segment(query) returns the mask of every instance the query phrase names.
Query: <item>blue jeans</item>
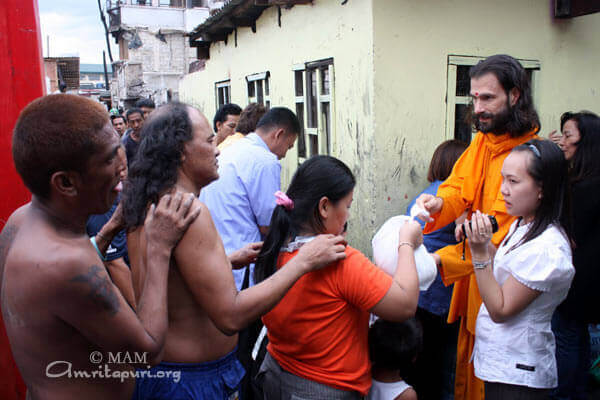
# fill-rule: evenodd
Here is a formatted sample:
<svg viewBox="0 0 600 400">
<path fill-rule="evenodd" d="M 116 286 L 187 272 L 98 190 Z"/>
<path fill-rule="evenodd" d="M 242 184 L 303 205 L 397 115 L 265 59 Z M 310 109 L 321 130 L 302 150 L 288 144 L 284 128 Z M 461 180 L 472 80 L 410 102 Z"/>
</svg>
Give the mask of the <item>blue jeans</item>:
<svg viewBox="0 0 600 400">
<path fill-rule="evenodd" d="M 586 393 L 590 363 L 590 338 L 587 324 L 574 320 L 570 319 L 558 310 L 554 313 L 552 320 L 552 330 L 555 336 L 556 342 L 556 356 L 558 375 L 558 386 L 553 392 L 551 398 L 558 400 L 568 399 L 579 400 L 584 400 L 588 398 Z"/>
</svg>

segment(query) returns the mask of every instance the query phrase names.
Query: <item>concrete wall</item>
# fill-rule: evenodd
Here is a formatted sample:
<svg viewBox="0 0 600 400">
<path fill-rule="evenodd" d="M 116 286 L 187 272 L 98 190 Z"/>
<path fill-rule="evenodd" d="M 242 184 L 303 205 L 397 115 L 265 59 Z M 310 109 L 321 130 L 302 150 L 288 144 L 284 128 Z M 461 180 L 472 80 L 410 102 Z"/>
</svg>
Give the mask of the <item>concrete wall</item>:
<svg viewBox="0 0 600 400">
<path fill-rule="evenodd" d="M 122 25 L 154 28 L 175 29 L 183 30 L 185 25 L 183 9 L 163 7 L 137 6 L 121 6 L 121 21 Z"/>
<path fill-rule="evenodd" d="M 189 32 L 204 21 L 209 15 L 209 8 L 203 8 L 188 9 L 180 8 L 159 7 L 141 6 L 121 6 L 121 24 L 133 27 L 141 27 L 183 30 Z"/>
<path fill-rule="evenodd" d="M 475 2 L 467 0 L 440 1 L 424 0 L 378 0 L 373 2 L 374 44 L 375 127 L 373 140 L 377 145 L 374 161 L 381 178 L 375 190 L 373 209 L 375 222 L 379 224 L 391 215 L 404 211 L 409 200 L 426 186 L 426 172 L 432 153 L 439 143 L 445 140 L 447 69 L 448 55 L 483 56 L 505 53 L 521 59 L 534 59 L 541 63 L 535 96 L 544 136 L 554 129 L 559 129 L 559 117 L 563 111 L 587 109 L 600 113 L 600 81 L 597 69 L 600 62 L 600 13 L 567 20 L 555 20 L 552 16 L 552 0 L 508 0 L 501 2 L 489 0 Z"/>
<path fill-rule="evenodd" d="M 187 72 L 190 62 L 195 59 L 195 50 L 190 48 L 187 37 L 180 31 L 161 31 L 165 41 L 160 40 L 157 36 L 158 31 L 154 31 L 144 28 L 139 28 L 135 31 L 139 36 L 143 46 L 136 49 L 128 49 L 128 60 L 121 66 L 116 67 L 117 81 L 118 85 L 111 89 L 114 97 L 114 101 L 122 105 L 125 98 L 132 97 L 152 97 L 158 105 L 167 102 L 168 98 L 167 92 L 170 90 L 173 99 L 178 99 L 179 78 Z"/>
<path fill-rule="evenodd" d="M 373 166 L 371 133 L 373 129 L 372 42 L 372 22 L 370 1 L 351 1 L 342 6 L 338 0 L 315 0 L 312 5 L 298 5 L 288 10 L 282 8 L 281 27 L 278 26 L 277 7 L 269 7 L 256 22 L 256 34 L 249 28 L 238 28 L 236 47 L 234 34 L 229 35 L 227 43 L 219 42 L 210 47 L 210 58 L 206 63 L 206 69 L 186 76 L 180 83 L 180 99 L 198 106 L 211 121 L 215 112 L 215 82 L 231 79 L 231 100 L 243 107 L 248 103 L 245 76 L 270 70 L 271 106 L 286 106 L 295 111 L 294 75 L 292 65 L 333 57 L 334 61 L 335 109 L 332 114 L 332 154 L 347 163 L 357 176 L 358 184 L 354 194 L 349 237 L 353 245 L 367 250 L 370 239 L 358 234 L 363 230 L 362 221 L 370 219 L 376 175 Z M 297 166 L 297 148 L 293 147 L 283 161 L 282 183 L 285 188 Z"/>
<path fill-rule="evenodd" d="M 426 186 L 426 172 L 434 148 L 446 138 L 446 101 L 449 55 L 478 56 L 506 53 L 521 59 L 540 61 L 540 71 L 536 75 L 536 100 L 541 119 L 543 136 L 557 127 L 560 114 L 567 110 L 589 109 L 600 113 L 600 80 L 596 71 L 600 61 L 600 13 L 567 20 L 552 19 L 552 0 L 469 1 L 397 0 L 351 1 L 342 6 L 338 0 L 315 0 L 312 6 L 296 6 L 289 10 L 282 10 L 282 28 L 277 26 L 277 8 L 271 7 L 258 20 L 255 34 L 248 28 L 238 28 L 237 48 L 232 34 L 226 44 L 220 42 L 211 46 L 205 70 L 186 76 L 180 83 L 180 99 L 199 106 L 211 120 L 215 111 L 215 82 L 230 79 L 232 101 L 244 106 L 247 102 L 245 75 L 267 71 L 271 72 L 271 105 L 284 105 L 294 109 L 294 83 L 291 69 L 293 64 L 333 57 L 335 74 L 335 101 L 332 154 L 347 163 L 358 178 L 351 214 L 349 239 L 351 244 L 370 255 L 370 239 L 377 228 L 390 216 L 404 213 L 408 202 Z M 283 187 L 287 184 L 297 164 L 297 149 L 292 149 L 284 161 Z"/>
</svg>

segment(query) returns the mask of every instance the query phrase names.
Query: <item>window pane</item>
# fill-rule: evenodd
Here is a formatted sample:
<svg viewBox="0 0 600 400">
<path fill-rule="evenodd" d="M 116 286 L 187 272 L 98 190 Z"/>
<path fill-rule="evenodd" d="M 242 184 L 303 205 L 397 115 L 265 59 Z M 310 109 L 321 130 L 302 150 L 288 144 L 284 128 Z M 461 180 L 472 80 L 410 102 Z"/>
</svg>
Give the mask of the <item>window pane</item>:
<svg viewBox="0 0 600 400">
<path fill-rule="evenodd" d="M 253 81 L 251 81 L 247 83 L 248 91 L 248 97 L 251 97 L 249 98 L 255 97 L 255 82 Z"/>
<path fill-rule="evenodd" d="M 308 135 L 309 139 L 310 155 L 311 156 L 317 155 L 319 154 L 318 143 L 318 136 L 316 135 L 310 134 Z"/>
<path fill-rule="evenodd" d="M 321 93 L 322 95 L 326 95 L 330 94 L 330 83 L 329 70 L 328 66 L 325 66 L 321 68 L 321 79 L 322 77 L 321 86 Z"/>
<path fill-rule="evenodd" d="M 303 96 L 303 76 L 302 78 L 303 71 L 299 70 L 301 71 L 295 71 L 295 95 L 298 96 Z"/>
<path fill-rule="evenodd" d="M 265 96 L 269 96 L 269 80 L 267 77 L 264 81 L 265 88 L 264 89 Z"/>
<path fill-rule="evenodd" d="M 308 117 L 307 126 L 313 128 L 318 128 L 317 102 L 317 72 L 315 68 L 311 70 L 307 70 L 307 84 L 308 110 Z"/>
<path fill-rule="evenodd" d="M 223 88 L 224 96 L 224 98 L 225 104 L 230 102 L 230 98 L 229 91 L 230 88 L 227 86 Z"/>
<path fill-rule="evenodd" d="M 296 114 L 300 122 L 301 130 L 299 134 L 297 143 L 298 153 L 298 157 L 306 158 L 306 147 L 304 131 L 304 103 L 296 103 Z"/>
<path fill-rule="evenodd" d="M 218 103 L 219 107 L 225 104 L 224 94 L 223 92 L 223 88 L 218 88 Z"/>
<path fill-rule="evenodd" d="M 263 85 L 263 80 L 257 80 L 256 83 L 257 99 L 257 103 L 264 105 Z"/>
<path fill-rule="evenodd" d="M 469 96 L 470 92 L 470 84 L 469 71 L 472 66 L 459 65 L 457 67 L 456 90 L 456 96 Z"/>
<path fill-rule="evenodd" d="M 326 148 L 326 154 L 330 154 L 330 117 L 329 102 L 322 102 L 321 105 L 322 119 L 323 127 L 322 131 L 324 135 L 322 138 L 325 144 Z"/>
<path fill-rule="evenodd" d="M 533 69 L 527 69 L 525 70 L 528 78 L 528 82 L 530 85 L 531 87 L 532 77 Z"/>
<path fill-rule="evenodd" d="M 466 143 L 470 143 L 472 134 L 472 129 L 470 124 L 465 121 L 467 114 L 469 106 L 461 104 L 457 104 L 455 108 L 455 117 L 454 138 L 458 140 L 464 141 Z"/>
</svg>

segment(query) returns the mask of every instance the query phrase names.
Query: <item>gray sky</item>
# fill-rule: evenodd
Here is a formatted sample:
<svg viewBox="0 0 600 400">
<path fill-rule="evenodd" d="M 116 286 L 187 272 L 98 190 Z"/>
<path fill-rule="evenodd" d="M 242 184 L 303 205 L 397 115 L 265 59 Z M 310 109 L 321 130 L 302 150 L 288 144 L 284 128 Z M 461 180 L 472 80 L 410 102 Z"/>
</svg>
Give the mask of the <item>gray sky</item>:
<svg viewBox="0 0 600 400">
<path fill-rule="evenodd" d="M 38 0 L 44 57 L 48 56 L 47 39 L 49 35 L 51 57 L 66 56 L 80 56 L 80 63 L 89 63 L 102 64 L 102 50 L 107 50 L 103 27 L 98 9 L 97 0 Z M 110 40 L 113 58 L 118 60 L 118 50 L 111 35 Z M 100 0 L 102 7 L 106 8 L 106 0 Z M 107 62 L 110 62 L 108 56 L 107 51 Z"/>
</svg>

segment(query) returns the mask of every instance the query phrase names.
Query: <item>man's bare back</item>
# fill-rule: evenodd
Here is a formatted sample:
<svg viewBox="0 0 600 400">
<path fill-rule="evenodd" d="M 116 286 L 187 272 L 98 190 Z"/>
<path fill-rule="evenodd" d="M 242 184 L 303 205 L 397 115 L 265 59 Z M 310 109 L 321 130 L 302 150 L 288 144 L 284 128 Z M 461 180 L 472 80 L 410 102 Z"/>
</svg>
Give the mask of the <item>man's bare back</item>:
<svg viewBox="0 0 600 400">
<path fill-rule="evenodd" d="M 197 223 L 203 227 L 203 233 L 198 232 L 198 227 L 188 229 L 186 233 L 175 249 L 171 261 L 168 280 L 168 310 L 169 328 L 163 354 L 162 360 L 166 362 L 191 363 L 201 363 L 218 359 L 228 354 L 236 347 L 238 338 L 237 333 L 227 335 L 217 327 L 211 318 L 211 313 L 204 309 L 210 306 L 194 295 L 197 290 L 193 290 L 188 283 L 179 266 L 189 251 L 188 246 L 206 246 L 206 242 L 210 242 L 209 248 L 218 244 L 221 250 L 212 255 L 206 255 L 201 259 L 197 259 L 196 273 L 201 275 L 203 268 L 225 268 L 227 273 L 222 279 L 228 280 L 229 276 L 233 285 L 233 277 L 220 240 L 210 218 L 210 213 L 202 204 L 202 211 Z M 136 295 L 136 299 L 141 290 L 140 284 L 145 278 L 147 265 L 144 259 L 137 259 L 142 253 L 138 250 L 146 247 L 144 228 L 140 227 L 128 235 L 128 248 L 132 264 L 132 274 Z M 213 263 L 215 258 L 220 260 Z"/>
</svg>

